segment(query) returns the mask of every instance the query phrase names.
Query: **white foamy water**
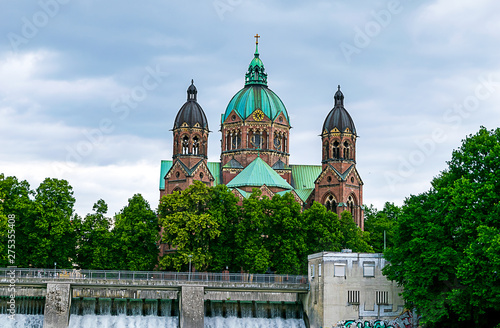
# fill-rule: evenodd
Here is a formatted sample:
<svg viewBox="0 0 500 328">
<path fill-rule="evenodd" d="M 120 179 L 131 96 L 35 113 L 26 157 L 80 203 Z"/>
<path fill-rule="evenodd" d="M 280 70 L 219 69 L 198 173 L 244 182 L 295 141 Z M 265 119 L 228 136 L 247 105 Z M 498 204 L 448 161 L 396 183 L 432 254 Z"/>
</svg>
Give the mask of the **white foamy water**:
<svg viewBox="0 0 500 328">
<path fill-rule="evenodd" d="M 106 315 L 71 315 L 70 318 L 69 328 L 92 328 L 96 327 L 101 328 L 178 328 L 178 317 L 146 316 L 132 316 L 120 315 L 116 316 Z"/>
<path fill-rule="evenodd" d="M 178 317 L 146 316 L 132 316 L 120 315 L 116 316 L 106 315 L 76 315 L 72 314 L 70 318 L 69 328 L 168 328 L 178 328 Z M 303 319 L 262 318 L 212 317 L 205 317 L 204 328 L 306 328 Z M 26 315 L 18 314 L 13 321 L 6 315 L 0 315 L 0 328 L 43 328 L 43 315 Z"/>
<path fill-rule="evenodd" d="M 301 319 L 291 319 L 273 318 L 269 319 L 265 318 L 245 318 L 229 317 L 225 318 L 221 317 L 205 317 L 204 327 L 207 328 L 306 328 L 304 321 Z"/>
<path fill-rule="evenodd" d="M 25 327 L 34 328 L 42 328 L 44 316 L 42 315 L 34 315 L 16 314 L 12 320 L 9 315 L 5 314 L 0 314 L 0 328 L 27 328 Z"/>
</svg>

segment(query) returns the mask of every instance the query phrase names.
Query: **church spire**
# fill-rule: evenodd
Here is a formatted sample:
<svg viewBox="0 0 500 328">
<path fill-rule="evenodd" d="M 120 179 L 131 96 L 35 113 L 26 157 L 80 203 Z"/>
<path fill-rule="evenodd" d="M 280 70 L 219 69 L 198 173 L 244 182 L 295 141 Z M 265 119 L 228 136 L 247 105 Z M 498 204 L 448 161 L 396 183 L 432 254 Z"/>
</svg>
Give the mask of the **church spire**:
<svg viewBox="0 0 500 328">
<path fill-rule="evenodd" d="M 344 96 L 340 89 L 340 85 L 338 85 L 338 91 L 335 93 L 334 98 L 334 105 L 337 106 L 341 106 L 343 107 Z"/>
<path fill-rule="evenodd" d="M 256 46 L 255 55 L 254 53 L 255 57 L 259 57 L 258 46 L 259 41 L 258 40 L 261 36 L 260 37 L 257 33 L 254 37 L 256 38 Z"/>
<path fill-rule="evenodd" d="M 192 78 L 191 85 L 188 87 L 187 92 L 187 100 L 190 101 L 197 101 L 197 90 L 195 86 L 194 85 L 194 81 Z"/>
<path fill-rule="evenodd" d="M 245 76 L 245 86 L 252 85 L 262 85 L 267 86 L 267 74 L 265 71 L 264 65 L 259 57 L 258 46 L 258 39 L 261 37 L 257 34 L 255 35 L 256 41 L 256 48 L 254 56 L 250 64 L 247 72 Z"/>
</svg>

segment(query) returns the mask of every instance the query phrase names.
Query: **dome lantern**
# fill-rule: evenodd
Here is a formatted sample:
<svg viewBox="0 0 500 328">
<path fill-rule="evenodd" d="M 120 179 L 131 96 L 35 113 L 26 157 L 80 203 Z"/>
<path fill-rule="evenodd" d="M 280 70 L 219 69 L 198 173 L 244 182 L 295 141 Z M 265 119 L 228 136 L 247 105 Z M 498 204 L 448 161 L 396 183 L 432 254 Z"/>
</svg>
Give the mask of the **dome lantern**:
<svg viewBox="0 0 500 328">
<path fill-rule="evenodd" d="M 194 85 L 194 81 L 192 78 L 191 83 L 192 84 L 188 87 L 187 92 L 187 101 L 197 101 L 197 90 L 195 86 Z"/>
<path fill-rule="evenodd" d="M 344 104 L 343 105 L 344 96 L 340 89 L 340 85 L 338 85 L 338 91 L 335 93 L 334 98 L 334 105 L 337 106 L 343 106 Z"/>
<path fill-rule="evenodd" d="M 194 85 L 194 81 L 192 80 L 190 85 L 187 90 L 187 100 L 184 104 L 180 109 L 175 119 L 174 124 L 174 129 L 181 128 L 182 126 L 191 128 L 194 127 L 198 127 L 202 129 L 208 130 L 208 121 L 202 107 L 198 104 L 197 99 L 197 90 Z"/>
<path fill-rule="evenodd" d="M 267 74 L 265 71 L 264 65 L 260 57 L 258 50 L 258 39 L 260 37 L 258 34 L 255 36 L 256 40 L 256 48 L 254 56 L 250 64 L 247 72 L 245 75 L 245 86 L 252 85 L 262 85 L 267 86 Z"/>
</svg>

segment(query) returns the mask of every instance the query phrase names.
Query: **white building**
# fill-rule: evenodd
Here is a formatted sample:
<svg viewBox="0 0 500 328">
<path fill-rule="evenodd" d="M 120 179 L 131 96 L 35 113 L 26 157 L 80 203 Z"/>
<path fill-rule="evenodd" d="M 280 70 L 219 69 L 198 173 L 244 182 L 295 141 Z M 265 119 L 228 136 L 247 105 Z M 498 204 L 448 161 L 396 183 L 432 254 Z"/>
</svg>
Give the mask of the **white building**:
<svg viewBox="0 0 500 328">
<path fill-rule="evenodd" d="M 386 262 L 381 253 L 323 252 L 308 256 L 308 272 L 311 290 L 307 298 L 303 300 L 305 310 L 308 316 L 311 328 L 334 327 L 341 321 L 356 320 L 368 321 L 375 320 L 392 321 L 404 312 L 404 300 L 398 295 L 403 291 L 397 284 L 388 280 L 383 276 L 381 271 Z"/>
</svg>

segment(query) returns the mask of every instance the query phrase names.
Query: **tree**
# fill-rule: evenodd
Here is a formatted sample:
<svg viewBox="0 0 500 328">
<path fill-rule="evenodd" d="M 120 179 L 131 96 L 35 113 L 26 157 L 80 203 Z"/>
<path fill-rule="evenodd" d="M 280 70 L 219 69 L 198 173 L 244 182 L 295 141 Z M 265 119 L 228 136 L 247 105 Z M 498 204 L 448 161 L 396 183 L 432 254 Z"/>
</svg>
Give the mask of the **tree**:
<svg viewBox="0 0 500 328">
<path fill-rule="evenodd" d="M 115 268 L 122 270 L 132 270 L 136 271 L 143 270 L 152 270 L 158 264 L 158 255 L 159 227 L 157 215 L 151 209 L 149 204 L 140 194 L 136 194 L 128 200 L 128 205 L 123 208 L 116 217 L 115 225 L 112 231 L 114 240 L 113 249 Z"/>
<path fill-rule="evenodd" d="M 112 251 L 113 236 L 111 232 L 111 219 L 105 216 L 108 210 L 108 207 L 104 200 L 100 199 L 94 204 L 93 209 L 95 213 L 87 215 L 83 221 L 79 217 L 75 222 L 75 227 L 77 231 L 77 262 L 80 268 L 87 269 L 96 269 L 100 270 L 107 269 L 115 269 L 113 261 L 113 249 Z"/>
<path fill-rule="evenodd" d="M 33 204 L 32 214 L 28 216 L 27 224 L 24 228 L 27 234 L 27 241 L 30 248 L 30 252 L 27 256 L 28 264 L 34 267 L 47 268 L 52 268 L 56 262 L 59 268 L 72 268 L 72 262 L 75 258 L 75 230 L 72 222 L 73 216 L 74 199 L 72 188 L 66 180 L 46 178 L 39 186 L 35 193 Z"/>
<path fill-rule="evenodd" d="M 340 226 L 340 230 L 342 234 L 341 244 L 343 249 L 344 248 L 350 249 L 354 252 L 367 252 L 372 253 L 373 251 L 372 247 L 368 244 L 369 236 L 369 232 L 364 232 L 358 227 L 354 221 L 350 212 L 346 210 L 341 213 Z"/>
<path fill-rule="evenodd" d="M 210 201 L 209 212 L 212 216 L 216 217 L 219 224 L 220 235 L 216 238 L 210 246 L 210 250 L 213 255 L 211 266 L 211 270 L 219 272 L 227 268 L 235 273 L 240 269 L 235 262 L 235 259 L 238 246 L 235 239 L 235 235 L 240 213 L 240 208 L 238 205 L 239 199 L 224 185 L 219 185 L 210 189 Z"/>
<path fill-rule="evenodd" d="M 389 247 L 393 246 L 394 231 L 399 214 L 401 210 L 400 208 L 392 203 L 386 202 L 383 209 L 379 211 L 372 206 L 365 208 L 365 222 L 364 227 L 366 232 L 368 232 L 370 237 L 369 243 L 376 253 L 381 253 L 384 251 L 384 233 L 385 235 L 385 244 Z"/>
<path fill-rule="evenodd" d="M 243 270 L 253 273 L 265 273 L 271 266 L 271 256 L 268 245 L 267 240 L 271 232 L 269 228 L 269 214 L 267 210 L 269 207 L 269 198 L 266 196 L 262 197 L 262 192 L 258 189 L 254 189 L 252 193 L 248 198 L 244 199 L 242 203 L 240 220 L 236 229 L 235 236 L 236 242 L 238 249 L 235 260 Z M 271 233 L 279 233 L 274 231 Z"/>
<path fill-rule="evenodd" d="M 228 240 L 232 236 L 228 233 L 220 239 L 221 232 L 231 224 L 236 216 L 235 212 L 237 201 L 236 197 L 224 186 L 219 186 L 211 188 L 197 181 L 187 189 L 162 197 L 159 207 L 159 215 L 163 230 L 163 242 L 176 247 L 176 252 L 163 256 L 160 266 L 164 268 L 172 268 L 176 270 L 186 269 L 190 260 L 198 270 L 207 270 L 211 269 L 215 255 L 220 256 L 215 267 L 220 269 L 224 262 L 231 263 L 230 245 L 224 245 L 223 241 Z"/>
<path fill-rule="evenodd" d="M 0 220 L 1 224 L 0 231 L 0 249 L 2 252 L 0 265 L 4 266 L 9 265 L 15 265 L 19 267 L 25 267 L 29 266 L 29 255 L 33 250 L 33 246 L 28 241 L 28 235 L 33 226 L 31 221 L 32 209 L 32 201 L 29 196 L 33 194 L 27 181 L 20 181 L 15 177 L 5 177 L 4 174 L 0 174 Z M 11 248 L 15 253 L 15 263 L 7 263 L 7 250 L 9 230 L 14 230 L 14 234 L 15 248 Z M 15 222 L 13 227 L 8 227 L 7 222 L 9 216 L 14 218 Z"/>
<path fill-rule="evenodd" d="M 405 202 L 398 220 L 394 238 L 395 246 L 385 251 L 385 257 L 391 263 L 383 271 L 389 278 L 404 286 L 403 296 L 409 307 L 414 305 L 422 316 L 422 320 L 430 327 L 492 327 L 500 322 L 500 303 L 498 298 L 500 282 L 499 271 L 500 228 L 500 129 L 489 131 L 482 127 L 477 134 L 468 136 L 463 142 L 461 147 L 453 152 L 448 168 L 432 181 L 432 189 L 421 194 L 410 196 Z"/>
<path fill-rule="evenodd" d="M 273 271 L 280 274 L 299 274 L 305 271 L 307 260 L 307 244 L 305 231 L 301 213 L 301 205 L 296 201 L 291 193 L 287 193 L 282 196 L 278 194 L 274 195 L 269 202 L 265 202 L 268 206 L 266 212 L 269 216 L 268 222 L 269 226 L 268 230 L 267 245 L 270 256 L 270 266 Z"/>
<path fill-rule="evenodd" d="M 315 201 L 310 208 L 305 210 L 302 214 L 304 225 L 306 232 L 306 244 L 307 248 L 306 255 L 312 254 L 324 251 L 340 252 L 342 248 L 341 244 L 343 237 L 340 228 L 340 222 L 337 214 L 327 210 L 325 206 Z M 307 266 L 307 256 L 304 262 L 306 266 Z M 307 267 L 303 268 L 307 272 Z"/>
</svg>

